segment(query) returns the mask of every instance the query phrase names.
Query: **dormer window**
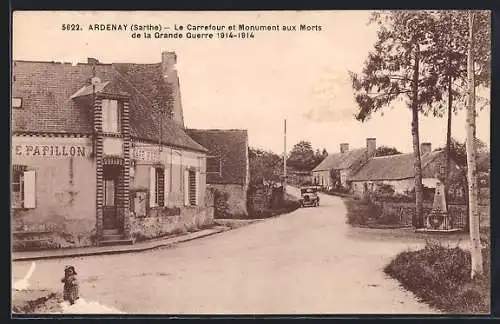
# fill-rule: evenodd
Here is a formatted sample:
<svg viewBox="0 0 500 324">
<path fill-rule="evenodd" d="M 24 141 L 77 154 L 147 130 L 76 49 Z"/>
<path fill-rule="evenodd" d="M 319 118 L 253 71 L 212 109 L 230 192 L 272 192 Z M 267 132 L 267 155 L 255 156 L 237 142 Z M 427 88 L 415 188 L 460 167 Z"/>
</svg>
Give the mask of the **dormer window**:
<svg viewBox="0 0 500 324">
<path fill-rule="evenodd" d="M 12 100 L 12 107 L 15 108 L 21 108 L 22 106 L 22 98 L 18 97 L 13 97 Z"/>
<path fill-rule="evenodd" d="M 120 103 L 116 100 L 106 99 L 102 99 L 102 109 L 103 123 L 102 125 L 104 133 L 120 133 L 121 125 L 121 120 L 120 122 L 121 114 Z"/>
</svg>

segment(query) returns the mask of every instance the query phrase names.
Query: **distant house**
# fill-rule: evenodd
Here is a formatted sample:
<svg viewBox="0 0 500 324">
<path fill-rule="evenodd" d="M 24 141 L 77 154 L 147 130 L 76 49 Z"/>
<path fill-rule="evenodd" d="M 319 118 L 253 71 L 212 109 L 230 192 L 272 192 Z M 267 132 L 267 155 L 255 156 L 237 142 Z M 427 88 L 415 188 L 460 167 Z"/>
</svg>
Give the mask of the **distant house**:
<svg viewBox="0 0 500 324">
<path fill-rule="evenodd" d="M 344 187 L 348 187 L 348 179 L 353 174 L 369 159 L 367 158 L 374 156 L 376 151 L 376 138 L 366 138 L 366 148 L 358 148 L 353 150 L 349 150 L 349 143 L 344 143 L 340 144 L 340 152 L 338 153 L 329 154 L 319 165 L 314 168 L 312 172 L 313 178 L 313 183 L 324 186 L 334 186 L 333 180 L 331 176 L 332 170 L 338 172 L 340 180 L 340 184 Z"/>
<path fill-rule="evenodd" d="M 378 157 L 372 157 L 359 169 L 357 173 L 352 175 L 349 179 L 353 193 L 357 196 L 360 197 L 368 191 L 376 190 L 377 184 L 383 184 L 390 185 L 394 189 L 395 193 L 403 194 L 414 189 L 414 178 L 415 174 L 413 153 L 408 153 Z M 439 173 L 444 173 L 445 161 L 445 150 L 432 151 L 431 143 L 421 143 L 421 150 L 422 180 L 424 187 L 431 188 L 435 188 L 439 180 Z M 451 177 L 455 176 L 460 169 L 455 162 L 451 159 L 450 164 Z M 464 194 L 463 187 L 456 195 L 460 196 Z"/>
<path fill-rule="evenodd" d="M 187 132 L 194 140 L 209 150 L 207 161 L 207 185 L 228 194 L 228 213 L 233 217 L 244 217 L 248 215 L 247 208 L 247 194 L 249 183 L 249 176 L 248 137 L 247 130 L 229 130 L 209 129 L 205 130 L 195 129 L 188 129 Z"/>
</svg>

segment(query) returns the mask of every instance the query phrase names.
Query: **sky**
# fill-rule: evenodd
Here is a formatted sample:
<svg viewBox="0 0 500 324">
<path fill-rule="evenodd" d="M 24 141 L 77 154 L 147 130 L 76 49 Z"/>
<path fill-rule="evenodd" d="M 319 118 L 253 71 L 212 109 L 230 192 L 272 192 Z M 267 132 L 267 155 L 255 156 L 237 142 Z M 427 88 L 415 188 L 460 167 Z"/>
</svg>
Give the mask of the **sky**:
<svg viewBox="0 0 500 324">
<path fill-rule="evenodd" d="M 85 62 L 88 57 L 93 57 L 104 63 L 157 63 L 161 61 L 161 51 L 176 51 L 178 58 L 177 69 L 179 74 L 185 125 L 191 128 L 248 129 L 249 145 L 280 153 L 284 151 L 283 124 L 287 119 L 287 150 L 301 140 L 310 141 L 314 149 L 326 149 L 330 152 L 338 152 L 340 143 L 349 143 L 350 148 L 364 147 L 367 137 L 375 137 L 378 145 L 395 147 L 402 152 L 412 152 L 411 111 L 402 103 L 395 103 L 363 123 L 352 118 L 357 109 L 347 71 L 360 72 L 364 62 L 376 39 L 376 26 L 367 24 L 370 11 L 287 11 L 265 12 L 51 12 L 22 12 L 16 11 L 13 20 L 13 60 Z M 302 31 L 254 32 L 254 38 L 236 39 L 187 39 L 184 28 L 184 39 L 132 39 L 130 31 L 88 31 L 91 24 L 128 24 L 154 24 L 174 30 L 175 25 L 226 25 L 240 24 L 257 25 L 300 25 L 321 26 L 321 30 Z M 434 148 L 444 145 L 446 137 L 446 119 L 422 116 L 420 120 L 420 142 L 431 142 Z M 479 114 L 477 120 L 477 136 L 489 146 L 490 122 L 490 107 L 485 107 Z M 461 112 L 452 119 L 452 136 L 462 141 L 465 139 L 465 113 Z M 82 31 L 63 31 L 61 25 L 68 24 L 80 24 Z"/>
</svg>

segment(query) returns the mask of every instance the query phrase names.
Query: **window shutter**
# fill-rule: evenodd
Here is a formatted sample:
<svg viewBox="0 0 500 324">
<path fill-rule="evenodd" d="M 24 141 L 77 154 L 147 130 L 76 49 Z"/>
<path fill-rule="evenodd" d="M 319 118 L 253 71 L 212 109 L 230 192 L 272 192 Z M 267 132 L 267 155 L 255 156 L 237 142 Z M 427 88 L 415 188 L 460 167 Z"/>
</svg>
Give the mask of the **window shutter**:
<svg viewBox="0 0 500 324">
<path fill-rule="evenodd" d="M 185 169 L 187 170 L 184 170 L 184 202 L 185 206 L 189 206 L 189 170 Z"/>
<path fill-rule="evenodd" d="M 24 174 L 24 207 L 27 208 L 35 208 L 36 206 L 36 199 L 35 195 L 36 191 L 36 178 L 34 169 L 29 171 L 25 171 Z"/>
<path fill-rule="evenodd" d="M 198 207 L 200 199 L 199 194 L 200 196 L 200 190 L 199 185 L 200 187 L 200 180 L 199 182 L 200 176 L 200 172 L 197 170 L 195 173 L 195 203 Z"/>
<path fill-rule="evenodd" d="M 109 105 L 109 128 L 112 133 L 118 132 L 118 105 L 117 100 L 110 100 Z"/>
<path fill-rule="evenodd" d="M 149 207 L 155 207 L 156 187 L 156 183 L 155 179 L 156 175 L 156 170 L 154 167 L 150 167 L 149 186 L 150 186 L 149 191 Z"/>
<path fill-rule="evenodd" d="M 167 201 L 169 189 L 169 185 L 170 185 L 168 180 L 169 180 L 168 176 L 169 174 L 167 169 L 165 167 L 164 172 L 164 206 L 167 206 Z"/>
<path fill-rule="evenodd" d="M 106 133 L 107 132 L 109 132 L 109 101 L 108 99 L 104 99 L 101 101 L 102 121 L 102 131 Z"/>
</svg>

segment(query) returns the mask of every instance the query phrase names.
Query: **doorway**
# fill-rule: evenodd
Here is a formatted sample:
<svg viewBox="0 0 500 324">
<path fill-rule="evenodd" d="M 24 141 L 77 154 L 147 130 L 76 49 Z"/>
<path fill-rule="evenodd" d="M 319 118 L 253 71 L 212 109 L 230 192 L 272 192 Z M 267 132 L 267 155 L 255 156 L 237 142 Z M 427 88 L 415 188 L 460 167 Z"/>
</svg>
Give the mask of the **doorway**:
<svg viewBox="0 0 500 324">
<path fill-rule="evenodd" d="M 104 191 L 103 210 L 103 230 L 119 230 L 118 211 L 118 190 L 121 170 L 121 166 L 117 165 L 104 165 L 103 172 L 103 187 Z"/>
</svg>

